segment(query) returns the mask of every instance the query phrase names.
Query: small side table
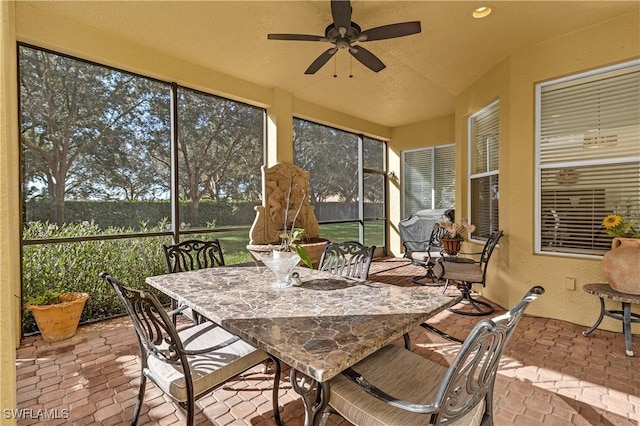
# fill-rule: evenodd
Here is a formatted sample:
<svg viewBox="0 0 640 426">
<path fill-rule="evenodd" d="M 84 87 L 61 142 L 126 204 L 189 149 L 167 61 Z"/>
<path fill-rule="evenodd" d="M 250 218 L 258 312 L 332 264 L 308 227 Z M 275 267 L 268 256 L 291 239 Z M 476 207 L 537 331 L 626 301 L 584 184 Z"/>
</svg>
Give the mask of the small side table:
<svg viewBox="0 0 640 426">
<path fill-rule="evenodd" d="M 631 313 L 631 304 L 640 304 L 640 295 L 624 293 L 613 290 L 607 283 L 597 283 L 593 284 L 587 284 L 583 286 L 583 290 L 588 293 L 598 296 L 600 300 L 601 309 L 599 317 L 593 326 L 582 333 L 586 337 L 598 327 L 605 316 L 622 321 L 623 332 L 625 339 L 625 351 L 627 356 L 634 356 L 632 345 L 631 323 L 640 323 L 640 315 L 635 313 Z M 605 309 L 605 305 L 604 298 L 621 302 L 622 306 L 622 310 L 609 310 Z"/>
</svg>

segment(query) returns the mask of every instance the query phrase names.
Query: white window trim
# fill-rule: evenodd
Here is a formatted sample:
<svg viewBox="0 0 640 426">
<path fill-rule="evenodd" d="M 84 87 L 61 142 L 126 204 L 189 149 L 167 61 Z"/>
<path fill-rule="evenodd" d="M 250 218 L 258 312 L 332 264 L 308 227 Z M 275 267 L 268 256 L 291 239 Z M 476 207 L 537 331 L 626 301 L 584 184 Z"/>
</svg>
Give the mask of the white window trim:
<svg viewBox="0 0 640 426">
<path fill-rule="evenodd" d="M 427 147 L 418 148 L 402 151 L 402 180 L 403 184 L 401 208 L 401 217 L 406 218 L 407 216 L 406 210 L 405 195 L 404 189 L 405 187 L 404 182 L 406 182 L 406 168 L 405 166 L 406 154 L 414 152 L 425 151 L 431 151 L 432 158 L 435 158 L 435 153 L 436 149 L 447 148 L 453 147 L 455 151 L 455 143 L 445 143 L 447 144 L 435 145 Z M 432 187 L 431 194 L 431 209 L 435 204 L 435 193 Z M 435 183 L 435 169 L 433 166 L 431 169 L 431 181 Z"/>
<path fill-rule="evenodd" d="M 474 118 L 500 103 L 500 99 L 497 99 L 470 116 L 467 121 L 467 142 L 468 146 L 467 165 L 467 169 L 468 173 L 467 178 L 467 196 L 466 194 L 467 202 L 467 219 L 472 217 L 471 207 L 472 203 L 471 201 L 472 193 L 471 195 L 472 179 L 497 175 L 499 177 L 499 168 L 496 170 L 474 174 L 471 173 L 473 160 L 473 132 L 472 121 Z M 469 236 L 468 240 L 473 242 L 482 244 L 486 242 L 486 241 Z M 489 156 L 487 156 L 487 161 L 489 161 Z"/>
<path fill-rule="evenodd" d="M 535 120 L 534 124 L 535 136 L 535 148 L 534 163 L 535 175 L 534 214 L 534 254 L 562 257 L 592 259 L 602 259 L 602 255 L 542 251 L 541 230 L 541 170 L 548 168 L 558 168 L 556 167 L 569 168 L 579 166 L 586 164 L 593 165 L 618 164 L 629 162 L 635 162 L 640 161 L 640 157 L 627 157 L 625 160 L 615 159 L 561 162 L 545 165 L 540 165 L 541 135 L 541 99 L 542 89 L 547 86 L 564 83 L 579 79 L 595 76 L 609 72 L 620 70 L 626 68 L 640 65 L 640 59 L 605 67 L 561 78 L 535 84 Z"/>
</svg>

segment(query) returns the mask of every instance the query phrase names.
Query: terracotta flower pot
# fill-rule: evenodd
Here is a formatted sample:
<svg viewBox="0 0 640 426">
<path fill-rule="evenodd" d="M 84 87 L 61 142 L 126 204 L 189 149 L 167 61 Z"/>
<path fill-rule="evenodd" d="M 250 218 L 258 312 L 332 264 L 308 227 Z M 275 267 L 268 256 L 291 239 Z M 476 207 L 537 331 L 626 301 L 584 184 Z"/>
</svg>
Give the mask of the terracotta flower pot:
<svg viewBox="0 0 640 426">
<path fill-rule="evenodd" d="M 441 238 L 441 242 L 444 250 L 448 255 L 454 256 L 460 251 L 463 240 L 455 238 Z"/>
<path fill-rule="evenodd" d="M 54 342 L 70 338 L 75 335 L 81 314 L 89 294 L 85 293 L 65 293 L 60 296 L 60 303 L 48 305 L 31 305 L 27 307 L 32 313 L 40 331 L 44 341 L 49 342 Z"/>
<path fill-rule="evenodd" d="M 602 266 L 604 274 L 612 289 L 625 293 L 634 294 L 640 294 L 640 239 L 634 238 L 628 238 L 614 237 L 612 241 L 612 249 L 604 254 Z"/>
</svg>

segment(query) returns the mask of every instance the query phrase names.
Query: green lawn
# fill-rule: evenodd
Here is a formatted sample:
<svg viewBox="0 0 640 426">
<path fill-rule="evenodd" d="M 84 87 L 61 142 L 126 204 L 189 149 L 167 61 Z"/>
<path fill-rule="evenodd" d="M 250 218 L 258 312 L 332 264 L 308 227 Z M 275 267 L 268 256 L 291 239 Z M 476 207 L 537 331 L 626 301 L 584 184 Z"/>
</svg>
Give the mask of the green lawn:
<svg viewBox="0 0 640 426">
<path fill-rule="evenodd" d="M 198 238 L 205 239 L 218 238 L 223 248 L 225 261 L 225 265 L 231 265 L 248 262 L 252 260 L 246 246 L 249 242 L 248 231 L 231 231 L 227 232 L 217 232 L 213 234 L 199 235 L 190 236 L 189 238 Z M 358 241 L 358 228 L 357 224 L 349 223 L 342 223 L 340 224 L 328 224 L 320 225 L 320 236 L 335 241 Z M 383 244 L 383 237 L 384 233 L 383 224 L 383 220 L 378 222 L 367 222 L 366 229 L 367 245 L 374 245 L 380 248 Z"/>
</svg>

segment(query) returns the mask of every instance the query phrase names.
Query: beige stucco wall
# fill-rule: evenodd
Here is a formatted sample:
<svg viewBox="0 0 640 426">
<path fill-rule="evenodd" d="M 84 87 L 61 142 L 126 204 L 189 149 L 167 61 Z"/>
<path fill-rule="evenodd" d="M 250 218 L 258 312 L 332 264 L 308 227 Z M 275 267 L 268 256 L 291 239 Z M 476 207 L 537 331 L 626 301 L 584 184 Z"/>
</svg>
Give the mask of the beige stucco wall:
<svg viewBox="0 0 640 426">
<path fill-rule="evenodd" d="M 15 419 L 6 419 L 3 410 L 15 408 L 16 400 L 15 348 L 18 342 L 19 330 L 19 307 L 18 298 L 20 294 L 20 244 L 19 240 L 20 208 L 17 190 L 19 186 L 18 147 L 17 141 L 18 129 L 17 123 L 16 82 L 15 28 L 13 18 L 15 10 L 13 2 L 0 2 L 0 49 L 2 53 L 0 61 L 0 379 L 0 424 L 5 425 L 15 424 Z"/>
<path fill-rule="evenodd" d="M 389 180 L 390 188 L 388 199 L 389 235 L 389 255 L 398 257 L 402 256 L 401 240 L 397 226 L 403 215 L 402 208 L 403 201 L 400 185 L 402 173 L 402 152 L 408 150 L 454 143 L 455 127 L 455 121 L 453 116 L 444 117 L 397 128 L 392 129 L 391 140 L 388 144 L 388 170 L 393 172 L 395 176 Z"/>
<path fill-rule="evenodd" d="M 527 310 L 530 314 L 569 321 L 577 324 L 590 325 L 594 323 L 599 309 L 598 299 L 583 292 L 581 287 L 588 282 L 605 282 L 601 269 L 601 260 L 534 254 L 535 165 L 534 122 L 535 83 L 623 62 L 640 57 L 640 16 L 630 14 L 583 30 L 532 46 L 505 59 L 457 97 L 455 117 L 456 169 L 456 218 L 468 217 L 468 172 L 467 121 L 469 116 L 495 100 L 500 99 L 500 228 L 506 232 L 491 261 L 487 287 L 481 290 L 484 296 L 505 307 L 514 305 L 530 287 L 537 284 L 543 285 L 547 291 L 539 303 L 534 304 Z M 422 134 L 442 130 L 440 119 L 393 130 L 392 157 L 395 165 L 402 150 L 448 142 L 446 135 L 428 142 Z M 621 322 L 606 318 L 600 327 L 619 332 Z M 565 288 L 565 277 L 577 278 L 575 291 Z M 392 240 L 392 251 L 397 254 L 400 250 L 399 239 L 395 236 Z M 631 329 L 635 333 L 640 333 L 640 325 L 634 324 Z M 392 223 L 397 224 L 400 215 L 392 215 Z M 476 251 L 482 247 L 473 243 L 469 249 Z M 392 195 L 392 204 L 399 201 L 399 196 Z M 611 308 L 619 309 L 619 303 L 612 303 Z"/>
</svg>

